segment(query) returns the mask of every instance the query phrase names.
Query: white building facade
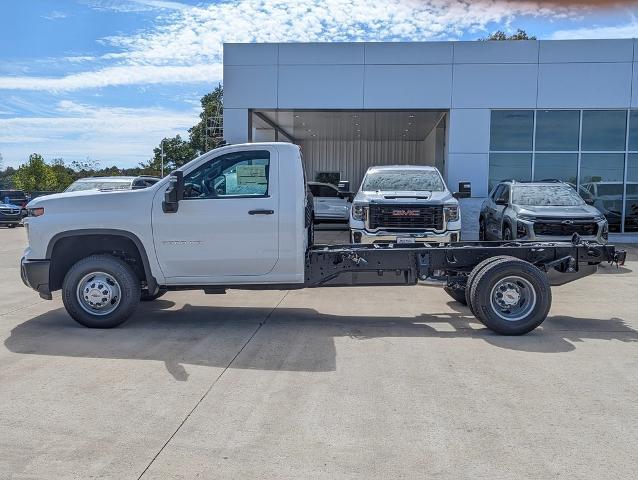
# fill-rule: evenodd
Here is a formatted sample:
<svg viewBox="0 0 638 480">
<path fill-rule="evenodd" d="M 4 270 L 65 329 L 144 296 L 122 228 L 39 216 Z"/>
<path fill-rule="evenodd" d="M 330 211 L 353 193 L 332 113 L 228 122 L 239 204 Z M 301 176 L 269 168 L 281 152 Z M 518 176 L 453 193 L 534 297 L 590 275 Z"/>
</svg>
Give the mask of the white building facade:
<svg viewBox="0 0 638 480">
<path fill-rule="evenodd" d="M 349 180 L 356 191 L 367 166 L 383 164 L 416 164 L 437 165 L 452 190 L 461 181 L 471 181 L 473 197 L 485 198 L 494 182 L 505 179 L 530 180 L 558 179 L 573 184 L 587 201 L 596 205 L 609 219 L 612 232 L 638 232 L 638 57 L 634 40 L 614 40 L 453 42 L 398 43 L 250 44 L 224 44 L 224 138 L 231 143 L 267 140 L 291 141 L 302 146 L 309 180 Z"/>
</svg>

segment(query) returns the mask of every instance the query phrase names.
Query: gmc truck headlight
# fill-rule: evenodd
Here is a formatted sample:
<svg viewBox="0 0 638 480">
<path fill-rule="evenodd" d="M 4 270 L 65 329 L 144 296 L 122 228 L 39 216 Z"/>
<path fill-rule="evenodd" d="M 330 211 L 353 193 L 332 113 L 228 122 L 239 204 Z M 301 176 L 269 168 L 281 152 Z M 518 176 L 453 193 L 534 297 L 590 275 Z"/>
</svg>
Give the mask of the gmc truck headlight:
<svg viewBox="0 0 638 480">
<path fill-rule="evenodd" d="M 603 215 L 598 215 L 594 217 L 594 221 L 597 222 L 605 221 L 606 219 L 607 218 Z"/>
<path fill-rule="evenodd" d="M 367 216 L 367 207 L 362 204 L 353 204 L 352 209 L 352 216 L 354 220 L 363 221 L 365 221 Z"/>
<path fill-rule="evenodd" d="M 452 222 L 460 220 L 459 219 L 459 209 L 458 205 L 451 205 L 449 206 L 445 206 L 444 209 L 445 218 L 446 218 L 448 222 Z"/>
</svg>

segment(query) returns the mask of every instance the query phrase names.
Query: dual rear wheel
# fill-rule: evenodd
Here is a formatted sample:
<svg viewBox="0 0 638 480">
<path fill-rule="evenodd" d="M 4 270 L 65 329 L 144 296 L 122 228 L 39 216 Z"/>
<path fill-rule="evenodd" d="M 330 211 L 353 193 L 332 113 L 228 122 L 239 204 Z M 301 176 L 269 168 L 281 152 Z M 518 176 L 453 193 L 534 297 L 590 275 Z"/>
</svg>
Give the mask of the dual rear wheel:
<svg viewBox="0 0 638 480">
<path fill-rule="evenodd" d="M 498 333 L 506 335 L 519 335 L 527 333 L 541 324 L 547 316 L 551 305 L 551 288 L 546 274 L 530 263 L 513 257 L 499 256 L 484 260 L 470 272 L 464 292 L 464 299 L 474 316 L 482 322 L 485 326 Z"/>
</svg>

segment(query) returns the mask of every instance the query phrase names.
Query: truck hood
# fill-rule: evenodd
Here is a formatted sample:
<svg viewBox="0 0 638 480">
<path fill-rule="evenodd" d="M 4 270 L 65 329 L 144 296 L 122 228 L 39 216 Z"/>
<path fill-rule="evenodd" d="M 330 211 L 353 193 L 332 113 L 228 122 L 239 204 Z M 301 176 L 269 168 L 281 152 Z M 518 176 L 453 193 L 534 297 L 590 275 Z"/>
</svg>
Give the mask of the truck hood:
<svg viewBox="0 0 638 480">
<path fill-rule="evenodd" d="M 28 203 L 27 208 L 31 208 L 42 207 L 55 210 L 62 209 L 66 211 L 76 211 L 121 209 L 123 205 L 127 205 L 132 206 L 140 201 L 149 203 L 154 193 L 154 188 L 150 187 L 146 189 L 132 190 L 121 190 L 103 191 L 91 190 L 71 192 L 66 192 L 42 196 L 34 199 Z"/>
<path fill-rule="evenodd" d="M 515 206 L 515 210 L 520 214 L 526 215 L 546 217 L 589 217 L 602 215 L 595 207 L 585 204 L 580 206 Z"/>
<path fill-rule="evenodd" d="M 403 204 L 408 203 L 417 203 L 452 204 L 458 204 L 457 200 L 453 197 L 449 191 L 429 192 L 431 191 L 379 191 L 369 192 L 359 191 L 355 197 L 354 202 L 365 203 L 399 203 Z"/>
</svg>

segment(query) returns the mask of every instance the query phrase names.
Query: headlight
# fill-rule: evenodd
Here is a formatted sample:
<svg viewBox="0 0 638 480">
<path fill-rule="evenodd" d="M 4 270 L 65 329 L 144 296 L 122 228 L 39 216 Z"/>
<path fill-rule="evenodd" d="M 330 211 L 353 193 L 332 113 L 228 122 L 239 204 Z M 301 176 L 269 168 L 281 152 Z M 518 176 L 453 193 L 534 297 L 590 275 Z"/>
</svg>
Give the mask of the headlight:
<svg viewBox="0 0 638 480">
<path fill-rule="evenodd" d="M 42 207 L 38 207 L 36 208 L 30 208 L 28 211 L 28 215 L 34 217 L 40 216 L 44 214 L 44 208 Z"/>
<path fill-rule="evenodd" d="M 594 221 L 597 222 L 605 221 L 606 219 L 607 218 L 603 215 L 597 215 L 594 217 Z"/>
<path fill-rule="evenodd" d="M 365 221 L 367 217 L 367 208 L 368 207 L 363 204 L 358 204 L 354 203 L 352 207 L 352 218 L 355 220 L 361 221 Z"/>
<path fill-rule="evenodd" d="M 447 221 L 450 222 L 458 221 L 459 219 L 459 209 L 458 205 L 450 205 L 444 207 L 444 214 Z"/>
</svg>

